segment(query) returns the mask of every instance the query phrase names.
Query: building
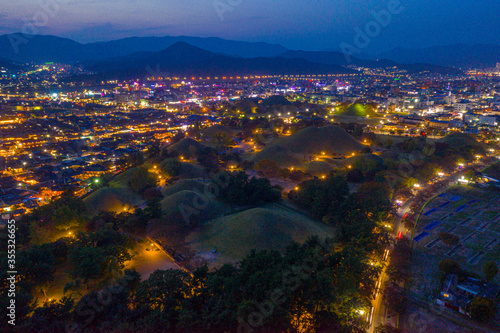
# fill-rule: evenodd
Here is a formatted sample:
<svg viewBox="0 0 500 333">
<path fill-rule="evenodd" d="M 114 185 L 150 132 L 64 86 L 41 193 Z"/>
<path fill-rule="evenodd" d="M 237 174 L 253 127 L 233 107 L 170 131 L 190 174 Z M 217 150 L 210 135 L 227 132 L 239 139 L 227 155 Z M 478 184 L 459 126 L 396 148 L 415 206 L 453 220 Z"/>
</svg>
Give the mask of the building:
<svg viewBox="0 0 500 333">
<path fill-rule="evenodd" d="M 472 108 L 472 104 L 470 101 L 466 100 L 462 100 L 454 104 L 454 111 L 457 112 L 464 113 L 466 112 Z"/>
<path fill-rule="evenodd" d="M 489 282 L 485 282 L 469 277 L 462 281 L 459 281 L 457 274 L 448 274 L 445 278 L 442 285 L 440 294 L 438 296 L 436 302 L 439 305 L 453 309 L 463 314 L 470 316 L 470 306 L 471 302 L 476 296 L 480 296 L 494 300 L 496 300 L 500 292 L 500 288 L 497 284 Z"/>
</svg>

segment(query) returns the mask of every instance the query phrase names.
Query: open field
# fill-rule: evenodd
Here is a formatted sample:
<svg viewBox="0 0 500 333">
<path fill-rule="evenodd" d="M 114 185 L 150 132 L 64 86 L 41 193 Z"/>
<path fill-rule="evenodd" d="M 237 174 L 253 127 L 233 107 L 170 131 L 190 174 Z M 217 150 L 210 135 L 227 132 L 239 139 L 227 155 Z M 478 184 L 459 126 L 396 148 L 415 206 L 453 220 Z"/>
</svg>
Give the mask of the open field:
<svg viewBox="0 0 500 333">
<path fill-rule="evenodd" d="M 478 274 L 483 279 L 482 267 L 486 262 L 495 261 L 500 265 L 500 194 L 488 190 L 462 186 L 456 186 L 433 198 L 425 207 L 417 223 L 414 234 L 412 263 L 413 285 L 411 289 L 411 293 L 421 299 L 432 301 L 439 291 L 441 274 L 438 269 L 439 262 L 444 259 L 450 259 L 459 263 L 464 270 Z M 449 245 L 443 243 L 437 235 L 442 232 L 454 235 L 460 240 L 455 244 Z M 500 282 L 500 276 L 496 276 L 495 282 Z"/>
</svg>

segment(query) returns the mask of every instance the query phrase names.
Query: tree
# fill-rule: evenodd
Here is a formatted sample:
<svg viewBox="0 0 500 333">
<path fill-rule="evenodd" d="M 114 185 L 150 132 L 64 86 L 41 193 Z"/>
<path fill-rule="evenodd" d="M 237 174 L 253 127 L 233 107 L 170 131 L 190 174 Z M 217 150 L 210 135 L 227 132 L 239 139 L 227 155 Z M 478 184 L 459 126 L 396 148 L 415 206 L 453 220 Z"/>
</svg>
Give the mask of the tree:
<svg viewBox="0 0 500 333">
<path fill-rule="evenodd" d="M 41 320 L 49 324 L 52 322 L 68 321 L 72 319 L 71 316 L 71 312 L 74 306 L 74 300 L 69 297 L 64 296 L 64 297 L 58 300 L 53 300 L 45 302 L 42 306 L 35 309 L 32 319 L 37 320 Z"/>
<path fill-rule="evenodd" d="M 212 148 L 208 147 L 203 149 L 198 153 L 198 155 L 197 160 L 199 164 L 203 166 L 207 172 L 208 173 L 217 171 L 219 167 L 219 156 L 216 150 Z"/>
<path fill-rule="evenodd" d="M 147 155 L 149 159 L 156 157 L 160 155 L 160 147 L 158 142 L 153 142 L 147 151 Z"/>
<path fill-rule="evenodd" d="M 439 264 L 439 270 L 447 274 L 459 273 L 461 270 L 461 269 L 460 265 L 456 262 L 450 259 L 443 259 Z"/>
<path fill-rule="evenodd" d="M 138 167 L 132 176 L 130 182 L 130 187 L 134 192 L 139 194 L 143 194 L 146 189 L 157 186 L 157 179 L 153 175 L 149 173 L 147 167 Z"/>
<path fill-rule="evenodd" d="M 381 324 L 375 328 L 375 333 L 402 333 L 404 332 L 400 329 L 393 326 L 389 324 Z"/>
<path fill-rule="evenodd" d="M 440 232 L 438 236 L 439 238 L 444 244 L 449 245 L 456 245 L 459 241 L 460 240 L 458 236 L 449 233 L 441 232 Z"/>
<path fill-rule="evenodd" d="M 53 281 L 55 269 L 55 258 L 50 248 L 50 245 L 34 246 L 27 250 L 22 251 L 19 253 L 17 265 L 18 265 L 19 271 L 23 281 L 22 283 L 28 283 L 34 286 L 41 285 Z"/>
<path fill-rule="evenodd" d="M 492 261 L 488 262 L 483 266 L 483 271 L 486 281 L 490 281 L 498 274 L 499 270 L 498 266 L 497 266 L 496 262 Z"/>
<path fill-rule="evenodd" d="M 104 251 L 100 248 L 96 247 L 84 247 L 76 246 L 70 253 L 69 258 L 73 266 L 73 269 L 72 273 L 75 278 L 83 278 L 85 283 L 91 279 L 95 279 L 101 276 L 102 272 L 105 255 Z"/>
<path fill-rule="evenodd" d="M 147 216 L 148 220 L 159 218 L 161 217 L 163 212 L 162 211 L 161 200 L 162 199 L 158 198 L 147 199 L 147 206 L 144 210 L 144 214 Z"/>
<path fill-rule="evenodd" d="M 165 174 L 169 177 L 175 177 L 179 175 L 182 165 L 177 159 L 173 158 L 168 158 L 161 162 L 160 167 Z"/>
<path fill-rule="evenodd" d="M 179 311 L 182 307 L 185 298 L 187 298 L 191 293 L 189 283 L 189 274 L 179 270 L 168 269 L 170 270 L 157 270 L 151 274 L 149 278 L 137 287 L 137 302 L 153 309 L 159 309 L 170 313 L 172 317 L 176 315 L 175 311 Z"/>
<path fill-rule="evenodd" d="M 361 154 L 368 154 L 372 153 L 372 149 L 369 147 L 363 147 L 361 150 Z"/>
<path fill-rule="evenodd" d="M 383 299 L 384 303 L 387 307 L 389 314 L 403 314 L 406 309 L 406 299 L 403 288 L 397 284 L 389 281 L 387 281 L 383 293 Z"/>
<path fill-rule="evenodd" d="M 482 322 L 486 322 L 496 314 L 496 301 L 489 298 L 480 296 L 476 296 L 471 302 L 470 313 L 471 317 L 476 320 Z"/>
<path fill-rule="evenodd" d="M 277 175 L 280 169 L 276 161 L 267 159 L 262 159 L 264 160 L 261 160 L 254 166 L 254 170 L 259 171 L 260 171 L 267 177 L 273 177 Z"/>
</svg>

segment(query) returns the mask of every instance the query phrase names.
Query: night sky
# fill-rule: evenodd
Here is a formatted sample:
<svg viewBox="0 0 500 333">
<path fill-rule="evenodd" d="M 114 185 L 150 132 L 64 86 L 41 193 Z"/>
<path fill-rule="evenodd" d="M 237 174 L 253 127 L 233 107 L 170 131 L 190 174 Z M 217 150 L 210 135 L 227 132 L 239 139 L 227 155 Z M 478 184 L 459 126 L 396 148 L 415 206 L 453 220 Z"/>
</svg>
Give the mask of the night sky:
<svg viewBox="0 0 500 333">
<path fill-rule="evenodd" d="M 145 36 L 184 35 L 205 37 L 212 36 L 245 41 L 263 41 L 280 44 L 293 49 L 321 50 L 338 48 L 342 42 L 353 44 L 355 26 L 363 29 L 373 18 L 370 13 L 386 9 L 390 0 L 199 0 L 152 0 L 148 1 L 130 0 L 0 0 L 0 34 L 17 32 L 36 17 L 39 34 L 48 34 L 71 38 L 81 42 L 102 41 L 134 36 Z M 364 52 L 381 52 L 396 47 L 420 47 L 461 43 L 500 43 L 500 1 L 494 0 L 483 1 L 473 0 L 400 0 L 404 9 L 401 13 L 392 16 L 392 22 L 371 39 Z M 57 8 L 51 12 L 44 9 L 42 3 L 51 8 Z"/>
</svg>

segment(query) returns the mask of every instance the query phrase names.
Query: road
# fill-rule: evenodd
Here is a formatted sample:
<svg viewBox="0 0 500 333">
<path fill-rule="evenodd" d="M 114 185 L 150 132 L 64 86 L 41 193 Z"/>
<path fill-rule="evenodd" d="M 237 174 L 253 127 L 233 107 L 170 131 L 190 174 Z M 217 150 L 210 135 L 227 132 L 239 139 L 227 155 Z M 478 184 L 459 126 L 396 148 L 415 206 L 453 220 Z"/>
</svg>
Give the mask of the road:
<svg viewBox="0 0 500 333">
<path fill-rule="evenodd" d="M 390 323 L 395 327 L 395 317 L 388 321 L 386 308 L 382 301 L 382 294 L 381 290 L 387 280 L 386 269 L 385 267 L 377 281 L 376 296 L 372 303 L 372 308 L 368 318 L 371 325 L 368 331 L 369 333 L 373 333 L 375 328 L 381 324 L 386 323 Z M 408 235 L 406 229 L 401 222 L 404 215 L 407 212 L 413 198 L 413 197 L 409 199 L 402 205 L 397 214 L 395 223 L 395 227 L 392 234 L 395 239 L 400 231 L 404 237 L 405 236 L 409 237 L 412 235 Z M 447 176 L 447 178 L 455 177 L 459 178 L 465 171 L 461 169 L 459 169 Z M 438 192 L 442 192 L 444 190 L 439 188 Z M 469 165 L 474 167 L 474 164 Z"/>
<path fill-rule="evenodd" d="M 377 281 L 375 298 L 372 303 L 372 307 L 371 312 L 369 318 L 371 325 L 368 331 L 369 333 L 373 333 L 375 328 L 381 324 L 388 322 L 387 315 L 387 310 L 383 303 L 382 298 L 382 293 L 381 291 L 384 285 L 387 280 L 386 266 L 381 273 L 378 281 Z M 407 212 L 413 198 L 409 198 L 400 208 L 397 213 L 395 223 L 395 227 L 392 234 L 395 239 L 400 231 L 405 235 L 406 231 L 405 227 L 401 222 L 403 217 Z M 387 249 L 385 254 L 384 259 L 388 258 L 390 251 Z"/>
</svg>

